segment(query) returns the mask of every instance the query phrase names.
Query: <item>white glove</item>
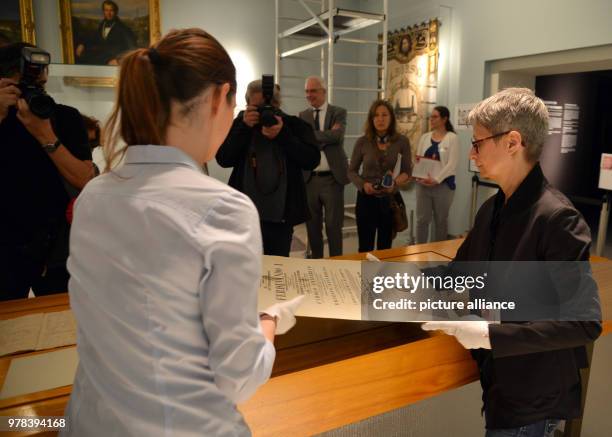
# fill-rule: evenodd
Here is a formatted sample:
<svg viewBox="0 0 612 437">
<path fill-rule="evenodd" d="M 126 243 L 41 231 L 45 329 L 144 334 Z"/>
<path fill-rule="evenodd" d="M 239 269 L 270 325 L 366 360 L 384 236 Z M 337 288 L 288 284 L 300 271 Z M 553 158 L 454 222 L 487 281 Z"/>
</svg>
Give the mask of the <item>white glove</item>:
<svg viewBox="0 0 612 437">
<path fill-rule="evenodd" d="M 366 260 L 367 260 L 371 262 L 381 262 L 381 260 L 374 255 L 370 253 L 367 253 L 366 256 Z"/>
<path fill-rule="evenodd" d="M 447 334 L 455 336 L 458 341 L 467 349 L 476 349 L 480 348 L 487 349 L 491 349 L 489 334 L 489 322 L 486 321 L 476 316 L 471 315 L 465 317 L 458 321 L 441 321 L 427 322 L 422 325 L 422 329 L 427 331 L 436 330 L 441 330 Z"/>
<path fill-rule="evenodd" d="M 260 312 L 260 314 L 267 314 L 276 319 L 276 327 L 275 334 L 279 335 L 284 334 L 290 330 L 296 323 L 295 315 L 294 315 L 305 296 L 301 295 L 289 301 L 275 304 Z"/>
</svg>

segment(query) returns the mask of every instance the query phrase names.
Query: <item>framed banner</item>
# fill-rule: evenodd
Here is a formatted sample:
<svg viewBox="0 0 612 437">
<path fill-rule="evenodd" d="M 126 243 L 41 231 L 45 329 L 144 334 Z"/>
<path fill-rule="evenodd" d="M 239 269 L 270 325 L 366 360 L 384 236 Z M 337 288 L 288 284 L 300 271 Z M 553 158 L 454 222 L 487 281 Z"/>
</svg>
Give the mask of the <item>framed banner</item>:
<svg viewBox="0 0 612 437">
<path fill-rule="evenodd" d="M 392 104 L 397 121 L 398 130 L 409 138 L 414 156 L 420 136 L 429 129 L 428 118 L 431 111 L 436 105 L 438 61 L 439 52 L 438 37 L 440 23 L 437 18 L 427 22 L 393 31 L 388 33 L 387 58 L 386 99 Z M 382 63 L 382 53 L 379 49 L 378 64 Z M 379 75 L 379 83 L 384 79 Z"/>
</svg>

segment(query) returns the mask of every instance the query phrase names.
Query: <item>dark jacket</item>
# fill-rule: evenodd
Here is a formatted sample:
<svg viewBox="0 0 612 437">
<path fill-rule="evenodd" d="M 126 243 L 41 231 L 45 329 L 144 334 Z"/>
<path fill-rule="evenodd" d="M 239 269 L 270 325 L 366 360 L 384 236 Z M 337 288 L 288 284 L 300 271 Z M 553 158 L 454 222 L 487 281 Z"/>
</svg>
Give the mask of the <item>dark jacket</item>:
<svg viewBox="0 0 612 437">
<path fill-rule="evenodd" d="M 89 64 L 99 64 L 106 65 L 112 60 L 116 59 L 122 54 L 128 51 L 136 48 L 136 38 L 133 31 L 117 16 L 106 38 L 103 37 L 103 31 L 105 24 L 105 20 L 102 20 L 99 24 L 96 32 L 91 42 L 85 47 L 85 51 L 82 57 L 76 60 L 78 63 Z"/>
<path fill-rule="evenodd" d="M 595 340 L 601 333 L 601 321 L 540 321 L 492 324 L 489 329 L 492 350 L 479 349 L 471 352 L 479 366 L 487 428 L 515 428 L 550 418 L 565 419 L 581 416 L 581 387 L 579 369 L 588 366 L 585 345 Z M 591 241 L 589 228 L 581 215 L 564 195 L 549 185 L 538 163 L 506 203 L 502 190 L 485 202 L 477 214 L 474 226 L 457 252 L 455 261 L 588 261 Z"/>
<path fill-rule="evenodd" d="M 320 156 L 313 130 L 307 123 L 294 116 L 283 114 L 283 127 L 275 140 L 284 150 L 286 158 L 287 178 L 287 196 L 285 204 L 284 219 L 287 224 L 294 225 L 306 222 L 310 218 L 302 170 L 313 170 L 319 164 Z M 245 167 L 247 160 L 249 147 L 252 140 L 254 129 L 261 129 L 261 127 L 250 128 L 243 121 L 243 112 L 240 112 L 234 122 L 227 137 L 217 152 L 216 159 L 220 166 L 226 168 L 233 168 L 228 184 L 240 191 L 244 192 L 243 182 Z"/>
</svg>

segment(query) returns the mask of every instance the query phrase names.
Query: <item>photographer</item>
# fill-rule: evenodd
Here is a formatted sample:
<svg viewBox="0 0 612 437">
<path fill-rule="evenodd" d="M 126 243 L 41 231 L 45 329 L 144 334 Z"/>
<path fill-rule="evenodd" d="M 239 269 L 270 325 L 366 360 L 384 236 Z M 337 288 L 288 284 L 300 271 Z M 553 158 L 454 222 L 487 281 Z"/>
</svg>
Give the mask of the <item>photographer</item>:
<svg viewBox="0 0 612 437">
<path fill-rule="evenodd" d="M 234 167 L 228 184 L 247 194 L 256 206 L 260 217 L 264 254 L 271 255 L 289 256 L 293 230 L 293 226 L 305 222 L 309 216 L 302 170 L 311 170 L 319 164 L 320 156 L 312 128 L 305 122 L 294 116 L 289 116 L 280 110 L 280 89 L 268 75 L 269 81 L 255 80 L 248 85 L 246 96 L 247 107 L 245 111 L 240 112 L 234 121 L 229 134 L 217 153 L 216 160 L 223 168 Z"/>
<path fill-rule="evenodd" d="M 3 152 L 0 174 L 4 206 L 0 234 L 0 300 L 27 298 L 30 287 L 38 295 L 67 291 L 68 274 L 65 265 L 68 253 L 68 225 L 65 217 L 67 205 L 92 176 L 91 153 L 87 144 L 87 135 L 80 114 L 75 108 L 57 104 L 43 91 L 47 78 L 48 54 L 25 43 L 15 43 L 0 47 L 0 147 Z"/>
</svg>

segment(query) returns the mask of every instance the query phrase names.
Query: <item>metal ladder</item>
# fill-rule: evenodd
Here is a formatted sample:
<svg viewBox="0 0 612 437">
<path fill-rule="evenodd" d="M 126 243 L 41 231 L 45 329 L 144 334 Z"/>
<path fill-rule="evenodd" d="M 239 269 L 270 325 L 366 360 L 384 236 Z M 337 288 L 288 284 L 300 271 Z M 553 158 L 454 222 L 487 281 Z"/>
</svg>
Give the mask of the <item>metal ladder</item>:
<svg viewBox="0 0 612 437">
<path fill-rule="evenodd" d="M 320 76 L 326 79 L 328 103 L 335 104 L 336 91 L 373 94 L 384 99 L 386 83 L 388 16 L 388 0 L 382 0 L 383 13 L 375 13 L 338 8 L 336 0 L 275 0 L 275 76 L 279 84 L 284 80 L 306 79 L 306 75 L 302 76 L 283 74 L 283 65 L 292 60 L 317 62 L 320 66 Z M 382 46 L 381 64 L 346 62 L 336 62 L 336 44 L 340 42 L 354 44 L 362 44 Z M 348 87 L 335 85 L 336 67 L 344 68 L 375 69 L 379 71 L 377 83 L 370 87 Z M 349 37 L 351 33 L 375 25 L 382 25 L 382 38 L 373 40 Z M 298 3 L 306 13 L 307 19 L 281 15 L 281 4 L 288 2 Z M 347 115 L 358 116 L 363 119 L 368 113 L 361 108 L 347 108 Z M 304 99 L 304 93 L 293 93 L 283 93 L 283 98 Z M 319 47 L 318 57 L 297 56 L 318 47 Z M 356 218 L 349 210 L 354 209 L 355 204 L 345 204 L 345 217 Z M 296 47 L 282 48 L 283 42 L 289 40 L 303 43 Z M 345 139 L 356 139 L 363 133 L 355 132 L 345 134 Z M 357 226 L 344 226 L 342 232 L 355 231 Z M 319 10 L 317 14 L 308 4 L 315 4 Z M 294 24 L 281 29 L 286 21 Z M 363 123 L 355 123 L 361 127 Z"/>
</svg>

